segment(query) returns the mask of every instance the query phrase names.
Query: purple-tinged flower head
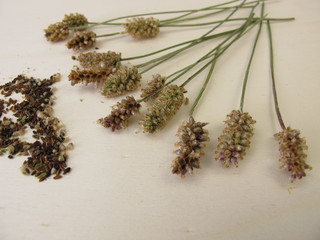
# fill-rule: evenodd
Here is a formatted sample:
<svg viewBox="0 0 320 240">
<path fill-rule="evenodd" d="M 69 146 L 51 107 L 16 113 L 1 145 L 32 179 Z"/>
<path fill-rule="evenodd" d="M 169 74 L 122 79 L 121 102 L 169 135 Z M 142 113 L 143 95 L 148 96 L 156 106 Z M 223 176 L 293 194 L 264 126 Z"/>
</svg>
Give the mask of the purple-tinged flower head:
<svg viewBox="0 0 320 240">
<path fill-rule="evenodd" d="M 305 162 L 307 156 L 305 152 L 308 147 L 307 147 L 305 139 L 300 137 L 300 131 L 295 129 L 290 129 L 292 128 L 288 127 L 275 135 L 275 136 L 279 143 L 280 158 L 279 160 L 281 164 L 279 168 L 284 169 L 290 173 L 290 178 L 291 182 L 306 176 L 305 170 L 310 170 L 313 168 Z"/>
<path fill-rule="evenodd" d="M 224 130 L 222 135 L 218 139 L 218 144 L 215 159 L 221 162 L 225 167 L 229 167 L 231 165 L 238 167 L 239 160 L 242 160 L 246 153 L 246 151 L 250 146 L 250 140 L 253 135 L 253 126 L 256 121 L 247 113 L 243 113 L 238 110 L 234 110 L 227 116 L 227 120 L 225 122 L 226 126 Z"/>
</svg>

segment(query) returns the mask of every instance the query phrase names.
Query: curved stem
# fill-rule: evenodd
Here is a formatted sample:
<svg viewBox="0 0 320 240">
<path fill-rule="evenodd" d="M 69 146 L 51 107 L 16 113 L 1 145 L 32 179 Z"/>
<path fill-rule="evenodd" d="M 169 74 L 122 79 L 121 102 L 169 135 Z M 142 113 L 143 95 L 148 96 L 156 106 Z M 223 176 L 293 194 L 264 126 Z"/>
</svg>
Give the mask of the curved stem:
<svg viewBox="0 0 320 240">
<path fill-rule="evenodd" d="M 261 32 L 262 26 L 262 21 L 260 21 L 259 26 L 259 27 L 255 40 L 254 44 L 249 61 L 247 67 L 245 74 L 244 80 L 243 83 L 241 96 L 240 105 L 240 112 L 243 112 L 243 108 L 245 95 L 248 78 L 251 65 L 255 51 L 259 37 Z M 263 17 L 264 13 L 264 3 L 263 1 L 261 12 L 261 18 Z"/>
<path fill-rule="evenodd" d="M 203 85 L 200 91 L 199 92 L 199 93 L 193 104 L 189 113 L 190 116 L 192 116 L 196 107 L 198 104 L 209 82 L 209 81 L 211 78 L 216 62 L 216 58 L 213 58 L 215 59 L 211 62 L 211 66 L 209 72 Z"/>
<path fill-rule="evenodd" d="M 268 33 L 269 37 L 270 53 L 270 65 L 271 69 L 272 85 L 273 94 L 275 107 L 276 112 L 279 123 L 282 129 L 285 130 L 286 128 L 286 127 L 283 120 L 281 115 L 279 106 L 278 101 L 276 87 L 275 81 L 274 66 L 274 59 L 273 48 L 272 37 L 272 33 L 271 28 L 270 21 L 267 21 Z"/>
</svg>

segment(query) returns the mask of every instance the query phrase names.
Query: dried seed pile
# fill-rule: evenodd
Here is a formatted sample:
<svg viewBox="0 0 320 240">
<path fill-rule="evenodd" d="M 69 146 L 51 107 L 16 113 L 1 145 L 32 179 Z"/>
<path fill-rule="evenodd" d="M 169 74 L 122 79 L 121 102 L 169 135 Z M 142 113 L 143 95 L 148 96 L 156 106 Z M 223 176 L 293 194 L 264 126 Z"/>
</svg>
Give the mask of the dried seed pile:
<svg viewBox="0 0 320 240">
<path fill-rule="evenodd" d="M 48 79 L 40 80 L 41 79 L 28 78 L 22 75 L 18 76 L 10 82 L 0 86 L 0 94 L 7 98 L 0 100 L 0 155 L 7 153 L 9 158 L 13 158 L 17 155 L 28 156 L 21 168 L 23 174 L 28 175 L 33 175 L 42 181 L 54 174 L 54 179 L 58 179 L 62 177 L 61 175 L 70 172 L 71 168 L 67 166 L 67 150 L 72 149 L 72 143 L 68 143 L 65 130 L 59 119 L 53 116 L 53 90 L 51 86 L 60 79 L 60 74 L 55 74 Z M 25 133 L 28 127 L 32 130 L 32 136 L 35 141 L 31 142 L 22 139 Z M 14 94 L 20 94 L 22 99 L 14 99 L 10 97 Z"/>
</svg>

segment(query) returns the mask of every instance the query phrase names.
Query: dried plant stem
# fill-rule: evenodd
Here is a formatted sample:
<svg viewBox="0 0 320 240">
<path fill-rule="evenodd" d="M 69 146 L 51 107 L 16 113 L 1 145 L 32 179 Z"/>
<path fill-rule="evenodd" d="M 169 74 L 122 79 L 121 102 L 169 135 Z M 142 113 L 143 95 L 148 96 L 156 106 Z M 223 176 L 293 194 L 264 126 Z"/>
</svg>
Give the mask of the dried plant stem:
<svg viewBox="0 0 320 240">
<path fill-rule="evenodd" d="M 271 72 L 272 84 L 272 88 L 274 100 L 275 108 L 278 120 L 281 127 L 284 131 L 286 128 L 286 127 L 283 120 L 281 115 L 279 106 L 278 101 L 276 87 L 275 83 L 274 64 L 273 46 L 272 39 L 272 33 L 271 28 L 270 21 L 267 21 L 268 33 L 269 37 L 270 53 L 270 62 Z"/>
<path fill-rule="evenodd" d="M 259 28 L 255 39 L 254 44 L 250 57 L 245 74 L 244 80 L 243 83 L 241 96 L 240 105 L 240 109 L 239 109 L 242 114 L 243 112 L 243 108 L 245 95 L 248 78 L 251 65 L 255 51 L 257 45 L 258 39 L 259 39 L 262 27 L 262 21 L 260 21 L 259 26 Z M 264 14 L 264 3 L 263 1 L 261 12 L 261 18 L 263 18 Z"/>
</svg>

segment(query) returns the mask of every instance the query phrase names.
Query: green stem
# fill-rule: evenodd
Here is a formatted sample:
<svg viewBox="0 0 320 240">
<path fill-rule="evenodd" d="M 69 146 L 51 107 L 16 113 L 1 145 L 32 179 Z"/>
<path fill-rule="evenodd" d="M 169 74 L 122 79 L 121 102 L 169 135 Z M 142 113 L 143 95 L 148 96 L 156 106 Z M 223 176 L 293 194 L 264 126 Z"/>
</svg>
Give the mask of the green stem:
<svg viewBox="0 0 320 240">
<path fill-rule="evenodd" d="M 211 10 L 215 8 L 216 7 L 227 5 L 234 2 L 241 1 L 239 0 L 233 0 L 228 2 L 227 2 L 203 8 L 199 9 L 185 10 L 169 11 L 155 12 L 140 14 L 136 14 L 119 17 L 113 18 L 100 23 L 98 24 L 101 24 L 111 22 L 117 20 L 129 18 L 136 17 L 152 15 L 170 14 L 183 13 L 190 12 L 195 13 L 195 12 Z"/>
<path fill-rule="evenodd" d="M 187 41 L 177 44 L 171 46 L 158 50 L 157 51 L 142 55 L 131 57 L 126 58 L 122 58 L 121 61 L 126 61 L 131 60 L 148 57 L 149 56 L 154 55 L 161 52 L 169 50 L 173 48 L 175 48 L 186 44 L 191 43 L 197 42 L 200 43 L 199 40 L 204 41 L 206 41 L 215 38 L 225 35 L 227 35 L 234 32 L 236 30 L 229 30 L 231 31 L 226 31 L 222 33 L 212 35 L 204 37 L 205 38 L 199 38 Z"/>
<path fill-rule="evenodd" d="M 229 19 L 225 21 L 226 20 L 221 20 L 209 22 L 193 24 L 161 24 L 160 27 L 190 27 L 203 26 L 208 25 L 215 24 L 223 22 L 227 22 L 240 21 L 248 19 L 246 18 L 232 18 L 234 19 Z M 263 18 L 264 21 L 287 21 L 294 20 L 294 18 Z M 256 21 L 257 20 L 261 18 L 253 18 L 252 21 Z"/>
<path fill-rule="evenodd" d="M 168 53 L 163 56 L 153 59 L 145 63 L 137 65 L 138 68 L 144 67 L 152 63 L 156 63 L 150 67 L 141 72 L 141 74 L 142 74 L 150 70 L 159 65 L 165 61 L 175 56 L 181 52 L 185 50 L 203 42 L 210 39 L 216 38 L 221 36 L 226 35 L 230 33 L 232 34 L 237 30 L 230 30 L 232 31 L 228 31 L 221 33 L 209 36 L 204 38 L 200 38 L 193 42 L 189 45 L 172 52 Z"/>
<path fill-rule="evenodd" d="M 181 22 L 184 21 L 189 21 L 194 20 L 205 17 L 210 16 L 235 8 L 235 9 L 242 8 L 247 8 L 248 6 L 246 6 L 246 5 L 258 2 L 257 1 L 253 1 L 248 3 L 232 6 L 230 7 L 217 7 L 209 9 L 206 10 L 220 10 L 215 12 L 214 12 L 198 16 L 190 18 L 182 18 L 189 15 L 190 15 L 190 13 L 174 18 L 165 20 L 161 20 L 160 23 L 164 23 L 168 24 Z M 249 8 L 251 8 L 251 6 L 249 6 Z"/>
<path fill-rule="evenodd" d="M 121 34 L 124 34 L 126 32 L 114 32 L 116 33 L 111 33 L 107 34 L 97 35 L 96 38 L 106 37 L 113 36 Z"/>
<path fill-rule="evenodd" d="M 255 51 L 259 37 L 261 32 L 262 26 L 263 21 L 260 21 L 259 26 L 259 27 L 255 40 L 253 48 L 251 54 L 248 64 L 245 74 L 244 80 L 243 83 L 241 96 L 240 105 L 240 112 L 243 112 L 243 108 L 245 95 L 248 78 L 251 65 Z M 261 18 L 263 17 L 264 11 L 264 3 L 263 1 L 261 12 Z"/>
<path fill-rule="evenodd" d="M 194 42 L 183 48 L 177 50 L 171 53 L 169 53 L 163 56 L 149 61 L 143 64 L 138 65 L 138 67 L 142 67 L 150 64 L 151 63 L 157 62 L 157 63 L 142 72 L 144 73 L 148 71 L 165 61 L 169 59 L 183 51 L 190 47 L 191 47 L 203 41 L 201 39 L 206 37 L 209 34 L 215 30 L 231 17 L 238 9 L 240 7 L 244 4 L 245 4 L 246 0 L 243 0 L 241 4 L 230 13 L 223 21 L 213 28 L 199 38 L 198 42 Z M 254 7 L 251 12 L 252 14 L 252 12 L 255 7 Z M 250 15 L 252 18 L 251 14 Z"/>
<path fill-rule="evenodd" d="M 213 61 L 212 61 L 210 69 L 205 81 L 200 91 L 191 108 L 189 115 L 192 116 L 196 107 L 198 104 L 209 82 L 209 81 L 211 78 L 216 62 L 216 58 L 215 57 Z"/>
<path fill-rule="evenodd" d="M 145 97 L 139 100 L 136 101 L 139 102 L 139 103 L 145 101 L 159 92 L 165 87 L 175 81 L 183 75 L 190 70 L 200 62 L 213 56 L 209 53 L 212 53 L 218 49 L 219 49 L 219 52 L 215 54 L 215 57 L 210 61 L 206 64 L 199 70 L 187 79 L 181 86 L 182 88 L 205 69 L 214 61 L 226 51 L 233 43 L 244 35 L 254 27 L 256 25 L 249 26 L 250 22 L 250 20 L 253 15 L 251 11 L 251 16 L 248 17 L 248 21 L 243 25 L 243 29 L 239 33 L 231 42 L 221 48 L 222 44 L 222 43 L 208 53 L 193 64 L 190 65 L 174 73 L 167 77 L 167 79 L 180 72 L 182 72 L 181 74 L 177 76 L 173 79 L 168 82 L 161 88 L 152 94 Z"/>
<path fill-rule="evenodd" d="M 87 24 L 94 25 L 112 25 L 119 26 L 117 25 L 122 25 L 125 23 L 120 23 L 108 22 L 104 23 L 94 22 L 90 22 Z"/>
<path fill-rule="evenodd" d="M 179 73 L 181 73 L 180 74 L 170 81 L 173 81 L 177 79 L 189 71 L 199 63 L 211 57 L 217 49 L 220 49 L 219 54 L 216 54 L 216 58 L 223 54 L 232 44 L 244 35 L 249 31 L 255 26 L 255 24 L 250 27 L 249 25 L 250 23 L 250 19 L 253 15 L 252 13 L 251 17 L 249 17 L 247 22 L 241 27 L 239 31 L 237 31 L 238 35 L 237 36 L 234 34 L 229 37 L 222 42 L 215 48 L 210 51 L 205 55 L 197 61 L 195 63 L 191 64 L 184 68 L 179 70 L 172 74 L 167 77 L 170 78 Z M 187 84 L 194 76 L 192 76 L 188 79 L 187 79 L 183 86 Z M 226 44 L 228 40 L 229 41 L 233 36 L 236 36 L 230 43 Z M 201 72 L 208 65 L 205 65 L 204 68 L 199 70 L 200 72 L 197 72 L 196 75 Z M 226 45 L 227 46 L 223 46 L 225 43 Z"/>
<path fill-rule="evenodd" d="M 275 107 L 276 112 L 279 123 L 282 129 L 285 130 L 286 128 L 283 119 L 281 115 L 279 106 L 278 101 L 276 87 L 275 81 L 274 66 L 274 59 L 273 48 L 272 37 L 272 33 L 271 28 L 270 21 L 267 21 L 268 31 L 269 38 L 270 52 L 270 65 L 271 69 L 272 85 L 273 94 Z"/>
</svg>

